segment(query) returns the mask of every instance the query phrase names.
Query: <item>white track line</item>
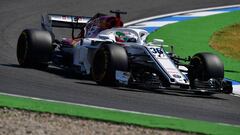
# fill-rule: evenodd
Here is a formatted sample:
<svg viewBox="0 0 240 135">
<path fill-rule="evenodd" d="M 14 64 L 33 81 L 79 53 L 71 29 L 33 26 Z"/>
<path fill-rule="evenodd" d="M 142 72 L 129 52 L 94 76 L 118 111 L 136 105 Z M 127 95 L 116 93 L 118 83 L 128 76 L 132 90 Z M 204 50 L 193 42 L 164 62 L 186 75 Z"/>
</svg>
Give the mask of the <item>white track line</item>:
<svg viewBox="0 0 240 135">
<path fill-rule="evenodd" d="M 137 25 L 131 26 L 129 27 L 134 28 L 140 28 L 148 26 L 149 27 L 161 27 L 165 25 L 175 23 L 179 21 L 162 21 L 164 22 L 157 21 L 159 22 L 153 21 L 150 21 L 146 22 L 138 23 Z"/>
<path fill-rule="evenodd" d="M 222 14 L 223 13 L 227 13 L 227 11 L 201 11 L 203 12 L 198 12 L 190 13 L 182 15 L 178 15 L 181 17 L 202 17 L 211 15 Z M 174 17 L 179 17 L 177 16 L 176 16 Z"/>
<path fill-rule="evenodd" d="M 132 21 L 127 23 L 126 22 L 124 26 L 127 26 L 142 22 L 155 19 L 160 18 L 171 16 L 179 15 L 182 14 L 186 14 L 196 12 L 198 12 L 210 10 L 220 9 L 227 8 L 231 8 L 240 6 L 240 4 L 235 5 L 224 6 L 216 7 L 206 8 L 191 10 L 178 12 L 166 14 L 153 16 L 151 17 L 141 19 Z"/>
<path fill-rule="evenodd" d="M 150 116 L 161 117 L 175 119 L 181 119 L 183 118 L 179 118 L 170 116 L 161 115 L 157 114 L 153 114 L 140 112 L 125 110 L 112 108 L 104 107 L 97 106 L 84 104 L 69 102 L 62 101 L 56 100 L 47 99 L 34 97 L 28 96 L 19 95 L 15 94 L 11 94 L 2 92 L 0 92 L 0 95 L 2 95 L 16 97 L 28 99 L 31 99 L 41 101 L 45 101 L 55 103 L 66 104 L 70 105 L 74 105 L 78 106 L 87 107 L 106 110 L 112 111 L 116 111 L 126 113 L 138 114 L 143 115 Z"/>
</svg>

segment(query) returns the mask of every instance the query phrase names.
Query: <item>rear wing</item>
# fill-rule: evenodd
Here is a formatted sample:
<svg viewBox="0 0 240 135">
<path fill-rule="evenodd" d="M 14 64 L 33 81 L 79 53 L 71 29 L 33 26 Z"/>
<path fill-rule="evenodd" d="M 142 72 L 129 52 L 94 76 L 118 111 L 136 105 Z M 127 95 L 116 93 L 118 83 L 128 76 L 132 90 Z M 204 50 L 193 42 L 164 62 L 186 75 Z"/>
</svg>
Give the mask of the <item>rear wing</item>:
<svg viewBox="0 0 240 135">
<path fill-rule="evenodd" d="M 53 27 L 68 28 L 81 28 L 85 27 L 86 23 L 92 18 L 90 17 L 79 16 L 67 15 L 53 14 L 49 14 L 45 16 L 42 16 L 41 25 L 42 29 L 49 31 L 53 31 L 52 30 Z"/>
</svg>

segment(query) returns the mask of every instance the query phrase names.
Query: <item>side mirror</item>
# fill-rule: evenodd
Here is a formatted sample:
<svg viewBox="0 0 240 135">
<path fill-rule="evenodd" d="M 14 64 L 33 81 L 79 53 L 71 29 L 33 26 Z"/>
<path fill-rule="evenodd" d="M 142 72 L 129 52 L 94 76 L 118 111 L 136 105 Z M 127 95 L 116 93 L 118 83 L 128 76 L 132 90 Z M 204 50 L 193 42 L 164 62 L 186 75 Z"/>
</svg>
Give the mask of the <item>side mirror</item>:
<svg viewBox="0 0 240 135">
<path fill-rule="evenodd" d="M 168 47 L 168 45 L 164 45 L 164 40 L 162 39 L 153 39 L 153 42 L 148 43 L 149 45 L 153 45 L 161 47 Z"/>
<path fill-rule="evenodd" d="M 113 35 L 99 34 L 98 37 L 99 38 L 103 40 L 105 40 L 115 42 L 115 36 Z"/>
<path fill-rule="evenodd" d="M 153 42 L 151 43 L 158 45 L 164 45 L 164 40 L 162 39 L 153 39 Z"/>
</svg>

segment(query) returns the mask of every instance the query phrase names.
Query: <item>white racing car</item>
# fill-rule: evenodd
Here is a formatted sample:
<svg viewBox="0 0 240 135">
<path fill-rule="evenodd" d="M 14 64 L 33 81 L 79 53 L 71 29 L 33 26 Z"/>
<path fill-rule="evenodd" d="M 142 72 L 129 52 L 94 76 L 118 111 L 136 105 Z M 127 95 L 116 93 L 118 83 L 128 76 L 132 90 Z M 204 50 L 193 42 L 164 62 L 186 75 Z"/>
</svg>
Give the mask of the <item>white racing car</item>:
<svg viewBox="0 0 240 135">
<path fill-rule="evenodd" d="M 196 92 L 211 93 L 219 92 L 232 93 L 232 86 L 231 82 L 224 80 L 224 69 L 223 64 L 216 55 L 209 53 L 198 53 L 192 57 L 186 58 L 177 57 L 172 51 L 166 52 L 164 48 L 168 46 L 163 44 L 163 40 L 159 39 L 154 39 L 151 43 L 146 43 L 146 38 L 149 33 L 143 29 L 122 28 L 123 24 L 119 15 L 126 12 L 116 11 L 110 11 L 117 16 L 109 16 L 99 13 L 92 17 L 74 16 L 50 14 L 42 18 L 42 30 L 26 29 L 22 32 L 18 40 L 17 49 L 17 57 L 20 65 L 24 67 L 47 68 L 49 64 L 62 68 L 69 69 L 74 69 L 74 72 L 83 75 L 90 75 L 94 81 L 102 85 L 117 85 L 133 87 L 141 87 L 149 89 L 174 88 Z M 72 37 L 59 40 L 55 39 L 55 35 L 52 29 L 54 27 L 72 28 Z M 80 32 L 75 38 L 74 31 L 79 28 Z"/>
</svg>

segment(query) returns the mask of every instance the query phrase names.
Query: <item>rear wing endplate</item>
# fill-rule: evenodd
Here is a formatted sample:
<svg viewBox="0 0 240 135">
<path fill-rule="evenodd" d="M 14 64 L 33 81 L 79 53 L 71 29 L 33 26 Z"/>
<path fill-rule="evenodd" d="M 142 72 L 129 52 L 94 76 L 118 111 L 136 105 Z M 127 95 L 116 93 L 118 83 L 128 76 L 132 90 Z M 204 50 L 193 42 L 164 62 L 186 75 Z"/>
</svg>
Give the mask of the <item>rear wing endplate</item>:
<svg viewBox="0 0 240 135">
<path fill-rule="evenodd" d="M 83 28 L 86 24 L 91 18 L 92 17 L 78 16 L 68 15 L 52 14 L 47 14 L 46 16 L 42 16 L 41 25 L 42 29 L 49 31 L 53 31 L 52 30 L 53 27 L 68 28 Z"/>
</svg>

